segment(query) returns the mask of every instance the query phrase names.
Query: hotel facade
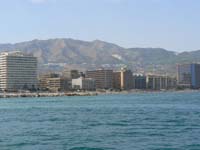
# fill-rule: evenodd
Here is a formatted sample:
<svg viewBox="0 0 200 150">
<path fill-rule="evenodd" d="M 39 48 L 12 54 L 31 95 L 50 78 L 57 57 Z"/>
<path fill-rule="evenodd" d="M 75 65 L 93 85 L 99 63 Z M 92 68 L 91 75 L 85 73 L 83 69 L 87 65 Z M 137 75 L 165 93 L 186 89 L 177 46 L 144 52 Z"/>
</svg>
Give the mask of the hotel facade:
<svg viewBox="0 0 200 150">
<path fill-rule="evenodd" d="M 37 58 L 32 55 L 23 53 L 18 51 L 16 52 L 4 52 L 0 54 L 0 90 L 5 91 L 14 91 L 36 89 L 37 87 Z"/>
</svg>

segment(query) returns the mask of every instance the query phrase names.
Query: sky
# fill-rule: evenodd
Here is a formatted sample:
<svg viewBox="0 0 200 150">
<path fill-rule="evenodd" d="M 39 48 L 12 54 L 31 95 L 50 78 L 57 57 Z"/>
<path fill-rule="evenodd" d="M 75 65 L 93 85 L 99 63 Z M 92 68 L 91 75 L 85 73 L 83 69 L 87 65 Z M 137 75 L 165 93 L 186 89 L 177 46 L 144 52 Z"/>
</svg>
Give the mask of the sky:
<svg viewBox="0 0 200 150">
<path fill-rule="evenodd" d="M 200 49 L 200 0 L 0 0 L 0 43 L 13 43 L 38 39 L 61 38 L 70 38 L 82 40 L 91 41 L 98 39 L 116 44 L 126 48 L 135 47 L 158 47 L 180 52 L 181 51 L 191 51 Z"/>
</svg>

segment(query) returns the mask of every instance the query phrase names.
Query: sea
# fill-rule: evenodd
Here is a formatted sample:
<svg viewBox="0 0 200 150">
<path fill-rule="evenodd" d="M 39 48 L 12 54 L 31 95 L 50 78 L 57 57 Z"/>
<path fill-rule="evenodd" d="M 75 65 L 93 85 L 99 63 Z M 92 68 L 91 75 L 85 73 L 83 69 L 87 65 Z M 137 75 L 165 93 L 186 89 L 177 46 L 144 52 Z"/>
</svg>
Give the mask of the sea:
<svg viewBox="0 0 200 150">
<path fill-rule="evenodd" d="M 0 150 L 200 150 L 200 92 L 169 92 L 155 93 L 144 93 L 108 95 L 103 95 L 87 97 L 54 97 L 32 98 L 20 98 L 0 99 Z"/>
</svg>

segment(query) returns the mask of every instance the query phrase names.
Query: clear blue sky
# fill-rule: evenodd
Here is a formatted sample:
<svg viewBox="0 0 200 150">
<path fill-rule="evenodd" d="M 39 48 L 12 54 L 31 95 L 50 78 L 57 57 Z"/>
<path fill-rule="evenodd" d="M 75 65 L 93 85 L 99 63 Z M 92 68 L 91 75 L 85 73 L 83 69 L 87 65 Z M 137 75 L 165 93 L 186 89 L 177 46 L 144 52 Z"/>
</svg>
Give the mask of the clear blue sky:
<svg viewBox="0 0 200 150">
<path fill-rule="evenodd" d="M 98 39 L 110 42 L 112 42 L 124 47 L 161 47 L 166 49 L 179 51 L 200 49 L 200 0 L 2 0 L 0 7 L 0 43 L 13 43 L 22 41 L 26 41 L 34 39 L 63 38 L 73 38 L 83 40 L 93 40 Z"/>
</svg>

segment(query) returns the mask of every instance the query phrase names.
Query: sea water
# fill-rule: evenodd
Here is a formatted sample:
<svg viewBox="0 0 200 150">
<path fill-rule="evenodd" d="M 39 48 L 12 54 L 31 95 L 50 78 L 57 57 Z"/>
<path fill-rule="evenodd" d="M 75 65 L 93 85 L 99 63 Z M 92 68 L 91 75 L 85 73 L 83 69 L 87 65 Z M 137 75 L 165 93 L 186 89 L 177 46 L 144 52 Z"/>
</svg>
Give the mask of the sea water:
<svg viewBox="0 0 200 150">
<path fill-rule="evenodd" d="M 177 149 L 189 150 L 200 149 L 200 93 L 196 92 L 177 93 L 154 93 L 140 94 L 96 96 L 92 97 L 70 97 L 22 98 L 0 99 L 0 150 L 145 150 L 166 150 Z"/>
</svg>

